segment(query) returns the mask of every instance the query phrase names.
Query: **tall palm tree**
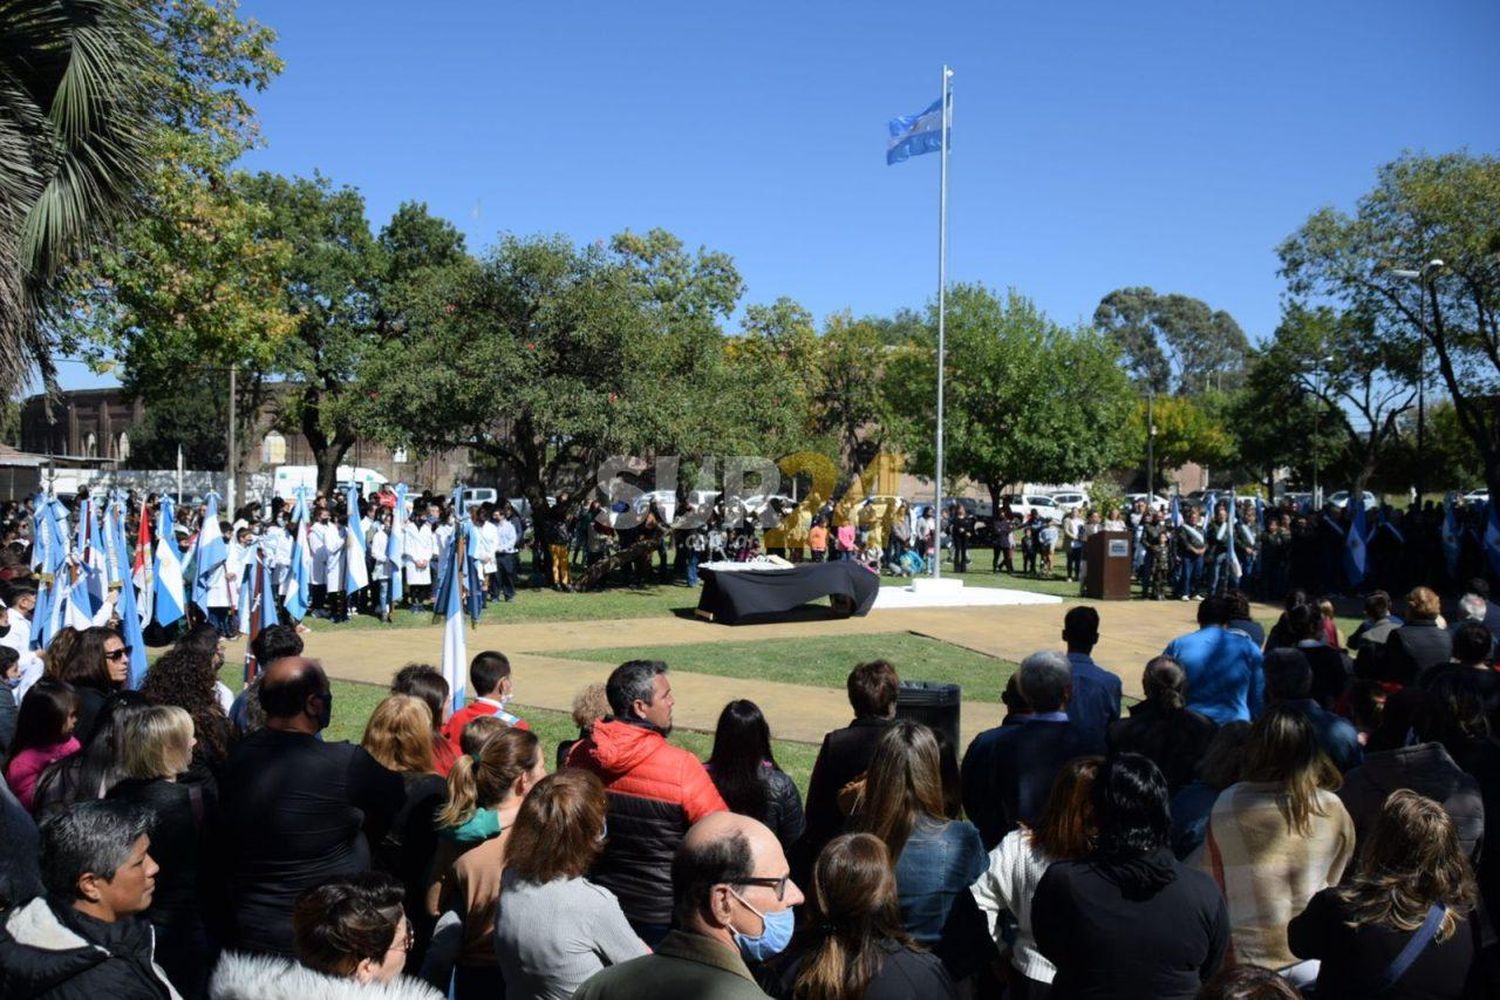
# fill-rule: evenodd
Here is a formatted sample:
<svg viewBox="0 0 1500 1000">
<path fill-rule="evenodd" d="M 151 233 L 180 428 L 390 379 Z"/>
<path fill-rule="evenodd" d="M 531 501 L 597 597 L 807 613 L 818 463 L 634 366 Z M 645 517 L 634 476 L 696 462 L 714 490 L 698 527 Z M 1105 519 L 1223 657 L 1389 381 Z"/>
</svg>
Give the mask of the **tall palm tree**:
<svg viewBox="0 0 1500 1000">
<path fill-rule="evenodd" d="M 147 0 L 0 0 L 0 394 L 12 394 L 36 371 L 50 383 L 54 374 L 48 318 L 60 306 L 59 284 L 64 268 L 88 252 L 133 207 L 148 166 L 147 142 L 153 122 L 146 83 L 157 60 L 151 44 L 152 9 Z"/>
</svg>

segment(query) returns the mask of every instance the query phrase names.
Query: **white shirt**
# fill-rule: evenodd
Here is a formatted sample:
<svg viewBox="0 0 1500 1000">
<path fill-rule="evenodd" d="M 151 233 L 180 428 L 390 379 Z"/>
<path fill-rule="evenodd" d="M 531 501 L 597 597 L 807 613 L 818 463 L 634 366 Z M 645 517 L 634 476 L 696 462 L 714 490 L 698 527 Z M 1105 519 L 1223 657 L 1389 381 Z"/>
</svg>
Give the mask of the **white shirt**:
<svg viewBox="0 0 1500 1000">
<path fill-rule="evenodd" d="M 980 909 L 985 913 L 992 936 L 1003 947 L 997 919 L 1000 911 L 1007 910 L 1016 917 L 1018 930 L 1011 957 L 1012 965 L 1030 980 L 1051 984 L 1057 969 L 1038 951 L 1031 920 L 1031 906 L 1038 885 L 1051 862 L 1032 847 L 1030 831 L 1019 829 L 1010 832 L 990 854 L 989 868 L 970 889 Z"/>
<path fill-rule="evenodd" d="M 496 550 L 500 553 L 513 553 L 517 550 L 518 534 L 514 522 L 506 517 L 498 522 L 493 522 L 496 532 Z"/>
<path fill-rule="evenodd" d="M 386 558 L 389 536 L 383 525 L 377 524 L 367 536 L 368 551 L 373 560 L 372 579 L 377 580 L 389 579 L 390 574 L 390 565 Z"/>
<path fill-rule="evenodd" d="M 329 540 L 327 532 L 329 528 L 337 531 L 331 523 L 314 523 L 308 528 L 308 550 L 310 558 L 310 571 L 309 582 L 313 585 L 321 586 L 327 584 L 327 575 L 326 562 Z"/>
<path fill-rule="evenodd" d="M 424 523 L 420 524 L 407 522 L 404 528 L 404 557 L 406 580 L 409 584 L 420 585 L 430 584 L 432 568 L 431 563 L 435 555 L 435 540 L 430 527 Z"/>
</svg>

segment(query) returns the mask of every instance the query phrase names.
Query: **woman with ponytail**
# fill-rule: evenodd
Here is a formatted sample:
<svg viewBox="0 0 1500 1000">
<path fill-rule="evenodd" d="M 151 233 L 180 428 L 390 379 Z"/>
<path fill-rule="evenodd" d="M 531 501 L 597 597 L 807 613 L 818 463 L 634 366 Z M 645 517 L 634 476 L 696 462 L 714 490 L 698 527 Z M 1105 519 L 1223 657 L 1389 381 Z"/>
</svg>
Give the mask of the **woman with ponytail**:
<svg viewBox="0 0 1500 1000">
<path fill-rule="evenodd" d="M 916 944 L 903 928 L 893 867 L 884 841 L 870 833 L 837 836 L 824 849 L 815 863 L 809 902 L 811 911 L 808 928 L 776 971 L 777 979 L 770 984 L 772 995 L 785 1000 L 894 1000 L 911 997 L 939 1000 L 958 996 L 942 962 Z"/>
<path fill-rule="evenodd" d="M 1207 717 L 1187 708 L 1187 675 L 1175 659 L 1159 655 L 1148 662 L 1143 677 L 1144 700 L 1131 707 L 1129 717 L 1114 721 L 1108 728 L 1108 744 L 1112 751 L 1142 754 L 1156 764 L 1167 781 L 1170 795 L 1192 781 L 1197 763 L 1203 758 L 1216 730 L 1215 723 Z"/>
<path fill-rule="evenodd" d="M 437 918 L 437 926 L 421 976 L 447 995 L 451 979 L 455 1000 L 506 995 L 493 944 L 495 904 L 499 895 L 511 828 L 527 794 L 547 774 L 539 740 L 528 730 L 506 728 L 456 760 L 448 775 L 448 798 L 437 816 L 439 847 L 427 896 L 429 916 Z"/>
</svg>

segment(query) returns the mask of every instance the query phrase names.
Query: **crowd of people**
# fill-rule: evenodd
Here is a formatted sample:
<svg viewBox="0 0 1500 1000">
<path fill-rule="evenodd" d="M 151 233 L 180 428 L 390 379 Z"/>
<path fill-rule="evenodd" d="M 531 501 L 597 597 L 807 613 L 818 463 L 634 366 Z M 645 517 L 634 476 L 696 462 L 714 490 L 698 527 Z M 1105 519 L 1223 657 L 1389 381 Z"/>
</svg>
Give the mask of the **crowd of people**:
<svg viewBox="0 0 1500 1000">
<path fill-rule="evenodd" d="M 1144 666 L 1142 702 L 1127 707 L 1118 675 L 1093 660 L 1102 623 L 1091 605 L 1066 612 L 1061 649 L 1028 656 L 998 693 L 1006 715 L 961 752 L 947 735 L 901 714 L 899 673 L 885 660 L 856 665 L 847 680 L 852 722 L 824 737 L 804 798 L 774 757 L 771 721 L 752 700 L 724 705 L 706 762 L 671 742 L 675 698 L 665 662 L 630 660 L 577 693 L 576 735 L 551 751 L 512 708 L 516 679 L 504 654 L 485 650 L 468 667 L 473 700 L 456 711 L 443 673 L 422 663 L 399 668 L 356 744 L 326 741 L 334 689 L 292 625 L 266 627 L 252 641 L 260 673 L 237 697 L 218 681 L 223 645 L 212 624 L 198 623 L 152 664 L 139 691 L 123 687 L 123 638 L 105 625 L 57 636 L 5 733 L 5 780 L 0 797 L 0 996 L 53 997 L 647 998 L 1148 997 L 1467 997 L 1495 995 L 1500 865 L 1483 849 L 1500 806 L 1500 690 L 1489 602 L 1471 585 L 1451 626 L 1428 589 L 1413 590 L 1398 617 L 1384 594 L 1371 595 L 1366 621 L 1346 640 L 1307 599 L 1294 598 L 1266 636 L 1233 597 L 1211 595 L 1196 606 L 1199 625 Z M 3 646 L 4 692 L 14 694 L 20 659 Z"/>
</svg>

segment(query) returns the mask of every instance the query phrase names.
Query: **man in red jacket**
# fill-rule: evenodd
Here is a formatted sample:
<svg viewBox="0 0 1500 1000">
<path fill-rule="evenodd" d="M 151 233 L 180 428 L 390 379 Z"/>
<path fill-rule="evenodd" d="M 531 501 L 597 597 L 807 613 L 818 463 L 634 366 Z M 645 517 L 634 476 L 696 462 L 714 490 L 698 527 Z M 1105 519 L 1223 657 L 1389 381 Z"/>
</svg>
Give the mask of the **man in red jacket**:
<svg viewBox="0 0 1500 1000">
<path fill-rule="evenodd" d="M 594 880 L 613 892 L 636 933 L 653 949 L 669 930 L 672 914 L 671 868 L 674 855 L 689 827 L 708 814 L 728 809 L 701 762 L 690 751 L 668 744 L 674 702 L 666 663 L 661 661 L 633 659 L 614 669 L 605 686 L 612 715 L 594 724 L 590 737 L 580 741 L 569 753 L 566 765 L 592 771 L 603 781 L 609 798 L 608 839 L 591 875 Z"/>
<path fill-rule="evenodd" d="M 505 709 L 511 699 L 513 688 L 510 662 L 502 652 L 488 650 L 479 653 L 472 659 L 470 669 L 470 689 L 479 693 L 474 701 L 455 712 L 442 729 L 442 734 L 452 747 L 456 755 L 462 755 L 461 740 L 464 728 L 474 719 L 487 716 L 496 716 L 514 728 L 530 729 L 525 721 Z"/>
</svg>

